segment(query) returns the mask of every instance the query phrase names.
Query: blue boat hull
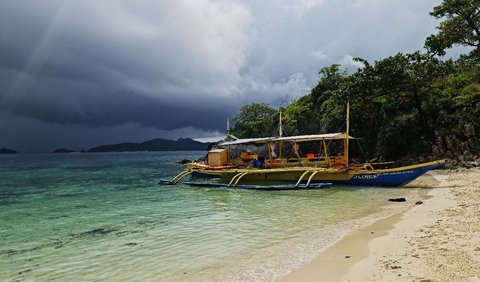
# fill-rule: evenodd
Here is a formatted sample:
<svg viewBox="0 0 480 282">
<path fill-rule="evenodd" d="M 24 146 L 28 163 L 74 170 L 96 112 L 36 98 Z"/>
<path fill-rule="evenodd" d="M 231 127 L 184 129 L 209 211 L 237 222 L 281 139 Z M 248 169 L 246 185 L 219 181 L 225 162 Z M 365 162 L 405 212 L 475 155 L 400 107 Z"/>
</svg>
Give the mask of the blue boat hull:
<svg viewBox="0 0 480 282">
<path fill-rule="evenodd" d="M 328 181 L 338 185 L 353 185 L 376 186 L 401 186 L 406 184 L 414 180 L 426 172 L 433 169 L 437 168 L 443 164 L 441 163 L 437 163 L 432 165 L 410 169 L 401 170 L 397 171 L 376 173 L 363 173 L 355 174 L 350 180 L 338 181 Z"/>
</svg>

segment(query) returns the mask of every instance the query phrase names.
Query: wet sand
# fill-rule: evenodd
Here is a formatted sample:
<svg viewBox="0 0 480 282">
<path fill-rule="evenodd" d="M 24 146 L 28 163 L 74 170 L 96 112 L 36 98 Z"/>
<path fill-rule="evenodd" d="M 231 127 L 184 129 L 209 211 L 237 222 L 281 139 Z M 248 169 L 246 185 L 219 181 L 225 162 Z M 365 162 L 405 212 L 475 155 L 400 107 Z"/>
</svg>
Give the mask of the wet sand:
<svg viewBox="0 0 480 282">
<path fill-rule="evenodd" d="M 480 281 L 480 169 L 463 170 L 435 171 L 411 183 L 407 187 L 416 187 L 427 188 L 428 193 L 398 205 L 408 205 L 408 209 L 353 232 L 309 263 L 303 265 L 280 280 L 285 281 L 447 281 Z"/>
</svg>

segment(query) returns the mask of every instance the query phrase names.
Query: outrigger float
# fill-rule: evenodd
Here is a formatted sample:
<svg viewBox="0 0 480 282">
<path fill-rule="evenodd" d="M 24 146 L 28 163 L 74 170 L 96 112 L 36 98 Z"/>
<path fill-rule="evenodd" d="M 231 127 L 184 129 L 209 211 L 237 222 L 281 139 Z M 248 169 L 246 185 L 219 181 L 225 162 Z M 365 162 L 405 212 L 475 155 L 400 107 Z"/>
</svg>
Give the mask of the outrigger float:
<svg viewBox="0 0 480 282">
<path fill-rule="evenodd" d="M 397 186 L 407 184 L 426 172 L 444 164 L 447 160 L 440 160 L 413 165 L 387 168 L 391 163 L 371 163 L 353 164 L 349 162 L 349 141 L 356 138 L 349 135 L 349 109 L 347 104 L 346 132 L 313 135 L 283 136 L 283 130 L 280 116 L 279 137 L 272 137 L 245 139 L 238 139 L 229 134 L 229 127 L 227 122 L 227 136 L 230 140 L 221 143 L 207 153 L 207 161 L 203 163 L 191 162 L 186 164 L 186 169 L 167 183 L 172 184 L 182 183 L 191 186 L 224 187 L 233 187 L 247 189 L 269 189 L 273 190 L 290 189 L 301 189 L 324 188 L 333 185 Z M 186 175 L 222 178 L 225 183 L 185 182 L 180 182 Z M 335 155 L 329 154 L 331 143 L 341 143 L 339 147 L 343 146 L 343 151 Z M 318 154 L 312 153 L 302 154 L 300 148 L 302 147 L 307 150 L 316 151 Z M 268 185 L 276 180 L 289 183 L 280 185 Z M 264 185 L 242 184 L 251 180 L 256 183 L 260 181 Z"/>
</svg>

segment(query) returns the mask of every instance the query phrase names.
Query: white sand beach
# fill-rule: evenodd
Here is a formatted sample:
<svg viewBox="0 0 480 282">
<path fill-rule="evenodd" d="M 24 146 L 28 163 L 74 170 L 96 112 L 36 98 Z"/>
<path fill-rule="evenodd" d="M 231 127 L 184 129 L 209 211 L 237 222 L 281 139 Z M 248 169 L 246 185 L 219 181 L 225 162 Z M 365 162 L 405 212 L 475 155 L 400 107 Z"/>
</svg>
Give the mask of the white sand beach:
<svg viewBox="0 0 480 282">
<path fill-rule="evenodd" d="M 438 170 L 420 178 L 406 187 L 420 187 L 430 189 L 426 196 L 408 200 L 405 204 L 410 205 L 407 210 L 376 222 L 353 232 L 312 261 L 300 267 L 281 279 L 283 281 L 448 281 L 480 281 L 480 169 L 461 170 Z"/>
</svg>

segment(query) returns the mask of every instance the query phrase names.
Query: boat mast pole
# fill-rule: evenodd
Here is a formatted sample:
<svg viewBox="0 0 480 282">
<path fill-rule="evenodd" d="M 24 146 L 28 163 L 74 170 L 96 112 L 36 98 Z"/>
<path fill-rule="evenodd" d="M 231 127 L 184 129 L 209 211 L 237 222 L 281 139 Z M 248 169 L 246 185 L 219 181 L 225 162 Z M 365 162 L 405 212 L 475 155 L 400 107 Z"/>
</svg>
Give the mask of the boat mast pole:
<svg viewBox="0 0 480 282">
<path fill-rule="evenodd" d="M 325 140 L 326 139 L 321 140 L 323 141 L 323 144 L 324 156 L 328 166 L 329 167 L 331 166 L 330 159 L 328 154 L 327 147 Z"/>
<path fill-rule="evenodd" d="M 228 116 L 227 118 L 227 122 L 226 127 L 227 125 L 226 132 L 226 136 L 225 140 L 228 141 L 230 141 L 230 122 Z M 231 149 L 230 145 L 228 145 L 227 150 L 227 161 L 230 162 L 230 153 Z"/>
<path fill-rule="evenodd" d="M 346 135 L 344 153 L 346 169 L 347 168 L 349 167 L 349 129 L 349 101 L 347 101 L 347 105 L 346 124 Z"/>
<path fill-rule="evenodd" d="M 280 112 L 279 117 L 279 137 L 282 137 L 283 133 L 282 120 L 282 113 L 280 109 L 279 114 Z M 280 141 L 279 144 L 279 159 L 282 159 L 282 141 Z"/>
<path fill-rule="evenodd" d="M 227 137 L 229 137 L 230 133 L 230 122 L 228 117 L 227 116 L 227 120 L 226 129 Z"/>
</svg>

